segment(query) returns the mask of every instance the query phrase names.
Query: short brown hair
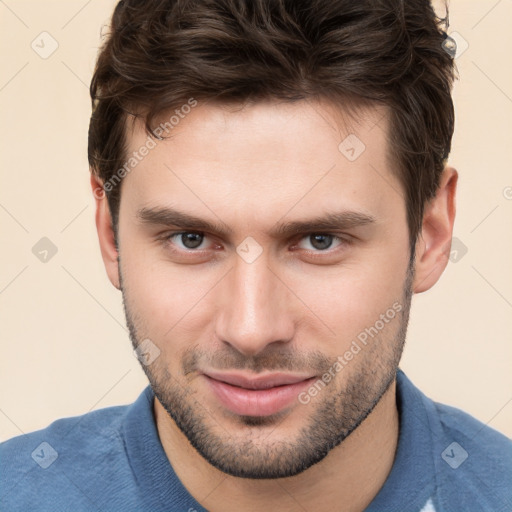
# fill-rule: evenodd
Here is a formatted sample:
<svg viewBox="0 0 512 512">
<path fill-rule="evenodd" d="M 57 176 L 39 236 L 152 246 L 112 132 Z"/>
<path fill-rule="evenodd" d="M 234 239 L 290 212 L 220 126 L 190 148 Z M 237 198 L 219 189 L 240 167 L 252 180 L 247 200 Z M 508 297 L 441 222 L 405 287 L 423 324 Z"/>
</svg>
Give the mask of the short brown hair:
<svg viewBox="0 0 512 512">
<path fill-rule="evenodd" d="M 130 117 L 144 119 L 147 134 L 156 137 L 152 123 L 157 116 L 187 103 L 190 99 L 235 102 L 277 99 L 293 101 L 310 98 L 323 98 L 339 102 L 343 98 L 354 98 L 386 105 L 390 113 L 388 139 L 389 153 L 404 191 L 410 239 L 413 248 L 421 227 L 425 203 L 435 195 L 450 150 L 454 124 L 454 112 L 451 92 L 455 71 L 452 55 L 444 47 L 448 22 L 448 7 L 444 19 L 437 16 L 428 0 L 146 0 L 122 0 L 116 6 L 107 38 L 100 50 L 90 88 L 93 109 L 89 126 L 88 155 L 91 170 L 105 184 L 126 162 L 125 124 Z M 117 232 L 121 184 L 106 190 L 114 231 Z"/>
</svg>

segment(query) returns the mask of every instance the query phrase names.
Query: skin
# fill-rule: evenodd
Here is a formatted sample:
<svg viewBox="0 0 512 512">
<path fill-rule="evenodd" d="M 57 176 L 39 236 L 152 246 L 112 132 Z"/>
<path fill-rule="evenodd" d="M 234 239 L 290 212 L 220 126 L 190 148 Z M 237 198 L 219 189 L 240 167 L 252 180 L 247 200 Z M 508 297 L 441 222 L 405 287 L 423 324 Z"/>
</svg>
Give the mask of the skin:
<svg viewBox="0 0 512 512">
<path fill-rule="evenodd" d="M 422 231 L 416 245 L 414 268 L 410 268 L 409 240 L 403 189 L 387 156 L 387 111 L 382 107 L 366 108 L 352 118 L 326 101 L 285 103 L 270 101 L 236 107 L 215 103 L 199 103 L 172 131 L 173 138 L 159 143 L 123 180 L 116 250 L 107 201 L 96 193 L 96 222 L 102 254 L 109 280 L 121 291 L 133 346 L 148 338 L 161 352 L 150 365 L 142 365 L 156 394 L 154 412 L 161 443 L 178 477 L 197 501 L 210 511 L 309 510 L 332 510 L 361 511 L 375 498 L 391 469 L 397 444 L 399 419 L 395 398 L 395 375 L 402 351 L 412 294 L 428 290 L 439 278 L 447 263 L 455 213 L 456 170 L 446 166 L 435 198 L 426 206 Z M 330 367 L 335 377 L 305 405 L 298 400 L 278 413 L 267 417 L 241 416 L 226 409 L 213 394 L 201 371 L 241 369 L 248 375 L 293 371 L 320 377 Z M 198 230 L 142 222 L 137 214 L 142 208 L 171 207 L 231 228 L 231 234 L 206 233 L 196 241 L 196 250 L 179 236 L 162 241 L 173 232 Z M 283 238 L 270 234 L 276 225 L 342 210 L 371 216 L 374 222 L 327 231 L 305 232 Z M 401 310 L 339 371 L 333 372 L 332 364 L 349 349 L 358 335 L 378 321 L 395 303 Z M 367 146 L 363 153 L 352 163 L 338 149 L 339 143 L 352 132 Z M 127 129 L 129 153 L 142 147 L 147 137 L 138 121 Z M 263 252 L 249 264 L 236 250 L 249 235 Z M 316 242 L 311 235 L 320 233 L 341 236 Z M 93 191 L 102 184 L 92 176 Z"/>
</svg>

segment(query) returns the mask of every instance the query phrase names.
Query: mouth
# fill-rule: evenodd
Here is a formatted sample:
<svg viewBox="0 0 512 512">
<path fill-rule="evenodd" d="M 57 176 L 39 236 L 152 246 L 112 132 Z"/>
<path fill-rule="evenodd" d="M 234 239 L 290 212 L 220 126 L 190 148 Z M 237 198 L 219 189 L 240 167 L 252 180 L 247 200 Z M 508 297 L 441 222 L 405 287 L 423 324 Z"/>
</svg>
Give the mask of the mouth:
<svg viewBox="0 0 512 512">
<path fill-rule="evenodd" d="M 209 371 L 202 374 L 210 390 L 221 405 L 237 415 L 254 416 L 268 416 L 279 412 L 298 401 L 298 396 L 302 390 L 312 383 L 316 376 L 301 374 L 278 373 L 255 376 L 239 373 L 224 373 Z"/>
</svg>

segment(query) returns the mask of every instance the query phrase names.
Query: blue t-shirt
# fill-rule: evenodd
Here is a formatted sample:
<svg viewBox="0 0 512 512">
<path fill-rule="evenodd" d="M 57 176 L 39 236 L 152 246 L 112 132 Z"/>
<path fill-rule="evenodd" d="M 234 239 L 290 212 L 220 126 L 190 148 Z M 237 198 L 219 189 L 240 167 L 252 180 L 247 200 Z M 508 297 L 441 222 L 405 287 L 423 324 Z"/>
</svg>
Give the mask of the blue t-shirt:
<svg viewBox="0 0 512 512">
<path fill-rule="evenodd" d="M 17 511 L 84 511 L 121 512 L 136 511 L 199 512 L 205 510 L 188 492 L 177 477 L 160 443 L 153 413 L 153 392 L 149 385 L 132 405 L 105 408 L 76 417 L 57 420 L 44 429 L 13 438 L 0 444 L 0 510 L 4 512 Z M 366 511 L 377 512 L 435 512 L 512 511 L 512 441 L 469 415 L 455 408 L 433 402 L 414 386 L 400 369 L 397 374 L 397 403 L 400 420 L 400 431 L 397 451 L 392 469 L 385 483 Z M 339 507 L 332 510 L 344 510 L 341 502 Z"/>
</svg>

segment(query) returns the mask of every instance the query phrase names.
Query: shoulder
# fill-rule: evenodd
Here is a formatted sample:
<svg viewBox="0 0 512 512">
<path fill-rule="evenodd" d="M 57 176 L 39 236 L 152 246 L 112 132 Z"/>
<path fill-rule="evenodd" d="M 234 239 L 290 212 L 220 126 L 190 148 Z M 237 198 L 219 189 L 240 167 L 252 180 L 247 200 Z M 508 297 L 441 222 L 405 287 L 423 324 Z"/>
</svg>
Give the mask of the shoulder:
<svg viewBox="0 0 512 512">
<path fill-rule="evenodd" d="M 101 479 L 108 481 L 115 487 L 115 482 L 121 478 L 126 465 L 123 459 L 124 453 L 121 424 L 129 406 L 118 406 L 101 409 L 79 416 L 59 419 L 43 429 L 15 437 L 0 444 L 0 494 L 2 502 L 9 510 L 42 510 L 41 503 L 47 504 L 48 509 L 59 509 L 59 495 L 73 496 L 77 505 L 76 510 L 87 510 L 86 504 L 95 489 L 101 487 Z M 90 501 L 87 508 L 91 509 Z"/>
<path fill-rule="evenodd" d="M 507 437 L 493 428 L 485 424 L 466 412 L 454 407 L 436 402 L 433 402 L 443 429 L 445 433 L 459 436 L 465 439 L 475 455 L 481 456 L 485 455 L 494 459 L 506 458 L 506 456 L 511 454 L 512 446 L 512 440 Z M 507 462 L 512 463 L 509 456 Z"/>
<path fill-rule="evenodd" d="M 437 512 L 447 512 L 463 510 L 477 510 L 486 512 L 505 511 L 512 511 L 512 440 L 464 411 L 452 406 L 433 401 L 415 386 L 400 369 L 397 374 L 397 403 L 401 417 L 400 430 L 400 439 L 408 457 L 402 455 L 405 460 L 399 480 L 415 474 L 424 475 L 415 481 L 426 482 L 432 501 L 433 510 Z"/>
<path fill-rule="evenodd" d="M 90 445 L 102 446 L 106 437 L 116 435 L 128 406 L 115 406 L 101 409 L 77 416 L 58 419 L 45 428 L 30 433 L 17 436 L 0 443 L 0 452 L 3 456 L 3 470 L 5 470 L 5 464 L 13 466 L 17 463 L 24 464 L 23 456 L 27 450 L 37 448 L 39 443 L 48 443 L 52 440 L 61 447 L 66 448 L 71 444 L 76 448 L 78 439 L 80 441 L 79 446 Z M 31 452 L 28 457 L 32 459 Z"/>
<path fill-rule="evenodd" d="M 455 407 L 431 401 L 432 408 L 438 421 L 432 430 L 434 441 L 434 455 L 438 476 L 440 510 L 458 510 L 462 506 L 485 511 L 512 510 L 512 440 L 469 414 Z"/>
<path fill-rule="evenodd" d="M 512 440 L 469 414 L 457 408 L 447 405 L 433 402 L 434 406 L 437 411 L 445 442 L 452 440 L 453 446 L 447 445 L 442 453 L 442 457 L 452 469 L 469 461 L 468 467 L 479 468 L 479 472 L 485 480 L 489 480 L 495 485 L 506 479 L 509 488 L 512 484 Z"/>
</svg>

